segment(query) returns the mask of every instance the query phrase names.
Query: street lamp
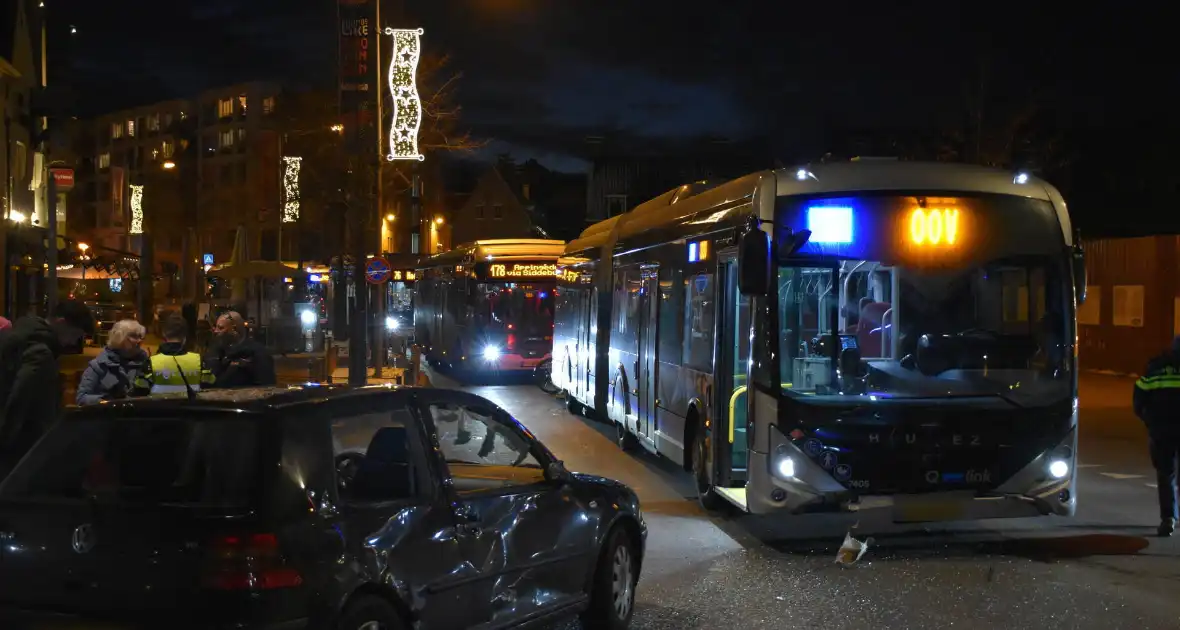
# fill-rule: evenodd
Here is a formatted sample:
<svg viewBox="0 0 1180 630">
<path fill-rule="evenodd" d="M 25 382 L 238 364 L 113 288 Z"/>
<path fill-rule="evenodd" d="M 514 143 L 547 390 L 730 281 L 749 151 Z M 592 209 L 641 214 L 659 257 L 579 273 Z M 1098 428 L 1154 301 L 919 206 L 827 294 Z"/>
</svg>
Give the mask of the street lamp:
<svg viewBox="0 0 1180 630">
<path fill-rule="evenodd" d="M 443 225 L 444 220 L 442 216 L 437 216 L 435 219 L 435 223 L 439 225 Z"/>
<path fill-rule="evenodd" d="M 170 170 L 176 168 L 176 163 L 171 160 L 166 160 L 162 165 L 165 170 Z"/>
<path fill-rule="evenodd" d="M 9 219 L 17 223 L 23 223 L 27 218 L 25 214 L 21 212 L 14 210 L 9 210 Z"/>
<path fill-rule="evenodd" d="M 337 133 L 342 133 L 345 127 L 341 124 L 335 124 L 330 127 L 330 131 Z"/>
<path fill-rule="evenodd" d="M 390 213 L 386 215 L 385 219 L 389 222 L 393 222 L 395 219 L 395 215 L 391 213 Z"/>
</svg>

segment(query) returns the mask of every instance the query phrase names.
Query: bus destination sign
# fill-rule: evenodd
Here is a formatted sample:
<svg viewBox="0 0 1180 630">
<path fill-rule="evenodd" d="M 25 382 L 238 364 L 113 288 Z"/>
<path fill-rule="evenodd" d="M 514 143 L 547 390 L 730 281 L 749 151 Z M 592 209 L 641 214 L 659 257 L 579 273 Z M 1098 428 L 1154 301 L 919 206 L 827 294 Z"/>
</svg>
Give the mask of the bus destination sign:
<svg viewBox="0 0 1180 630">
<path fill-rule="evenodd" d="M 486 265 L 487 277 L 491 279 L 543 278 L 555 278 L 557 270 L 555 263 L 490 263 Z"/>
</svg>

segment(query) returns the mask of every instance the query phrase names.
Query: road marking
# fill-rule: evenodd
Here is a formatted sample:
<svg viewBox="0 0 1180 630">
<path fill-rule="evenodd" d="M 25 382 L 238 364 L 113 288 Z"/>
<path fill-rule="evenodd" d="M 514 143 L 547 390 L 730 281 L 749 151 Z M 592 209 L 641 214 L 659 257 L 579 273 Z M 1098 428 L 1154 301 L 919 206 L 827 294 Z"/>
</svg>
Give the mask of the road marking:
<svg viewBox="0 0 1180 630">
<path fill-rule="evenodd" d="M 1086 468 L 1091 468 L 1102 467 L 1102 465 L 1098 464 L 1078 464 L 1077 468 L 1081 469 Z"/>
<path fill-rule="evenodd" d="M 1152 488 L 1158 488 L 1157 484 L 1155 483 L 1145 483 L 1146 486 Z"/>
<path fill-rule="evenodd" d="M 1102 472 L 1101 475 L 1113 478 L 1113 479 L 1122 480 L 1130 479 L 1143 478 L 1144 475 L 1131 474 L 1115 473 Z"/>
</svg>

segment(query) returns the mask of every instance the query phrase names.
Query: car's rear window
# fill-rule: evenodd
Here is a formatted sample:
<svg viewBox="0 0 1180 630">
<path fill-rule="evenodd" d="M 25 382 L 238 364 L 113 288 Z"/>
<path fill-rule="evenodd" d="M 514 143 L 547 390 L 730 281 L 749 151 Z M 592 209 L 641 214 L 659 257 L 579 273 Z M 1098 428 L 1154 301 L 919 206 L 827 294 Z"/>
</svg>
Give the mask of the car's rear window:
<svg viewBox="0 0 1180 630">
<path fill-rule="evenodd" d="M 256 422 L 235 420 L 177 419 L 154 419 L 68 420 L 58 423 L 0 486 L 0 498 L 83 499 L 124 503 L 187 505 L 206 507 L 243 507 L 250 503 L 260 483 L 259 426 Z"/>
</svg>

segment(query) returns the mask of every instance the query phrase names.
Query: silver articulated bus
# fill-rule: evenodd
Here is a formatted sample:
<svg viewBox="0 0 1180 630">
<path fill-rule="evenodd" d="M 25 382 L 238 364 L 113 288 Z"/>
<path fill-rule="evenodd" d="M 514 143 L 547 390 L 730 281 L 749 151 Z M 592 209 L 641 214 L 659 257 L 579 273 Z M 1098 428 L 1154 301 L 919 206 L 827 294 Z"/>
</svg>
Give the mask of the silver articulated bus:
<svg viewBox="0 0 1180 630">
<path fill-rule="evenodd" d="M 754 514 L 845 510 L 869 496 L 890 495 L 896 521 L 907 522 L 1076 513 L 1076 304 L 1085 299 L 1084 261 L 1063 200 L 1055 187 L 1026 174 L 962 165 L 877 160 L 855 161 L 752 174 L 730 182 L 687 184 L 587 229 L 559 259 L 552 377 L 574 411 L 588 411 L 615 424 L 619 446 L 659 453 L 693 472 L 702 504 L 713 509 L 728 502 Z"/>
</svg>

